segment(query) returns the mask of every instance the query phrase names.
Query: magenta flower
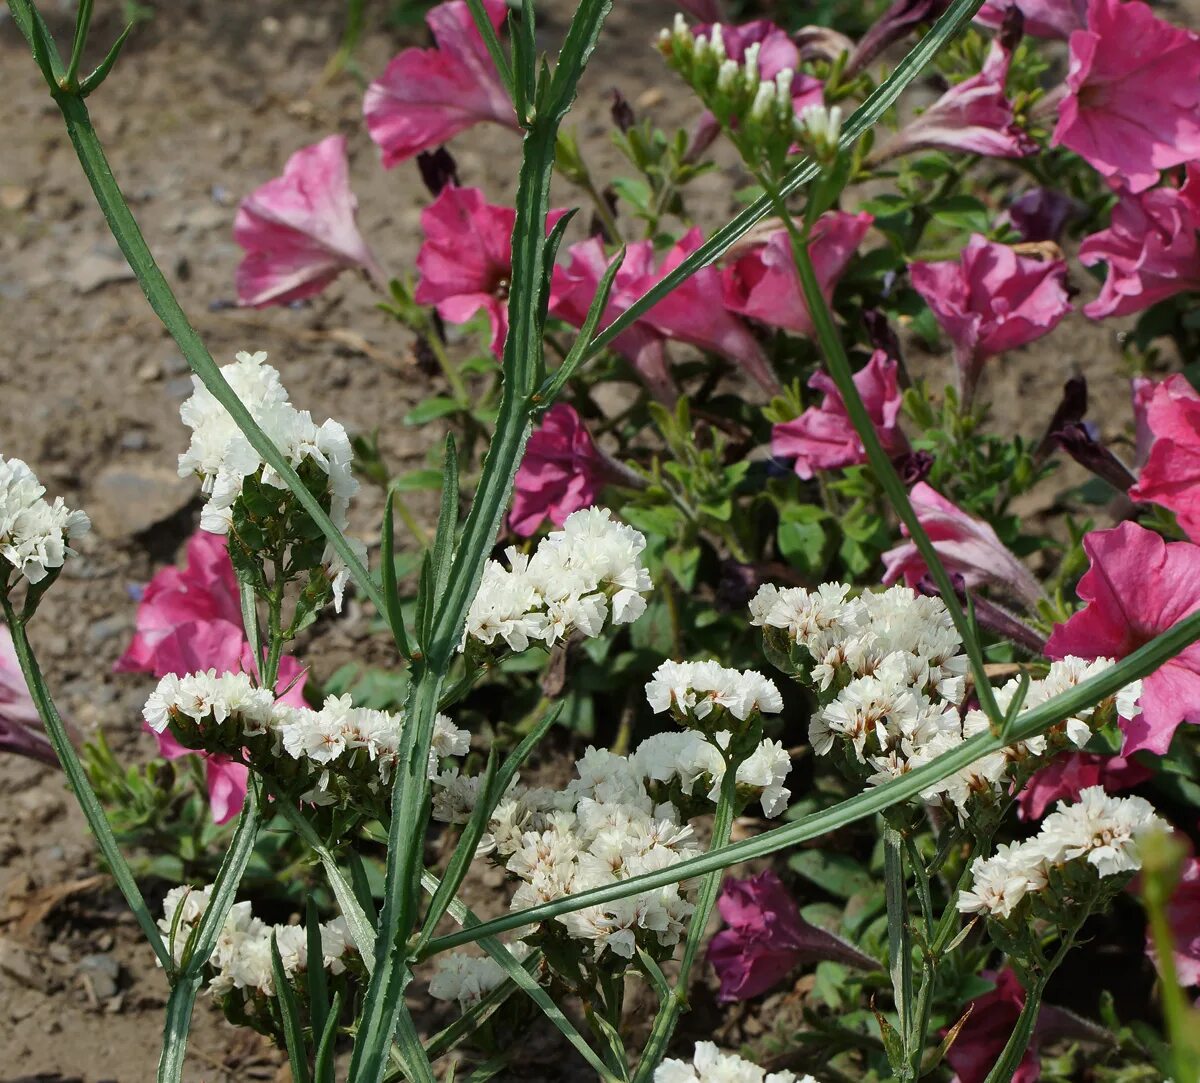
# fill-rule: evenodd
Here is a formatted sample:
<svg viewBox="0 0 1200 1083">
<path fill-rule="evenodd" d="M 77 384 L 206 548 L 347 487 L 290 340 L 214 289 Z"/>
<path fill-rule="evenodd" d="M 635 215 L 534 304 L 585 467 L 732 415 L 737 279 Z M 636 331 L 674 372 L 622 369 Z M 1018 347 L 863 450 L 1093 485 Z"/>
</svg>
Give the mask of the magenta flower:
<svg viewBox="0 0 1200 1083">
<path fill-rule="evenodd" d="M 912 285 L 928 304 L 938 322 L 953 344 L 955 360 L 960 370 L 963 402 L 970 403 L 984 360 L 1026 344 L 1050 332 L 1071 309 L 1066 288 L 1067 268 L 1063 259 L 1044 260 L 1018 255 L 1013 249 L 974 234 L 958 260 L 934 263 L 916 262 L 909 267 Z"/>
<path fill-rule="evenodd" d="M 725 882 L 716 906 L 728 926 L 712 937 L 707 955 L 720 980 L 719 1000 L 724 1003 L 752 998 L 774 987 L 794 968 L 802 963 L 829 960 L 866 969 L 876 969 L 878 963 L 835 935 L 810 924 L 803 919 L 795 902 L 775 873 L 769 870 L 745 880 L 730 879 Z"/>
<path fill-rule="evenodd" d="M 576 410 L 568 404 L 559 403 L 547 411 L 538 430 L 531 435 L 515 480 L 515 489 L 509 523 L 516 534 L 532 536 L 547 517 L 556 526 L 562 526 L 568 514 L 596 503 L 601 490 L 610 477 L 611 471 Z"/>
<path fill-rule="evenodd" d="M 1013 108 L 1005 89 L 1012 54 L 998 41 L 993 41 L 979 73 L 954 85 L 912 121 L 888 140 L 872 157 L 877 163 L 920 149 L 936 149 L 1006 158 L 1024 157 L 1037 151 L 1038 145 L 1015 121 Z"/>
<path fill-rule="evenodd" d="M 771 449 L 774 456 L 781 459 L 795 458 L 794 470 L 800 478 L 811 478 L 816 470 L 837 469 L 866 462 L 865 449 L 850 420 L 840 393 L 831 377 L 819 370 L 809 379 L 808 386 L 824 395 L 821 405 L 809 407 L 799 418 L 773 426 Z M 893 457 L 908 449 L 907 441 L 897 424 L 902 402 L 897 380 L 898 364 L 882 350 L 876 350 L 867 365 L 854 374 L 854 382 L 870 415 L 884 449 Z"/>
<path fill-rule="evenodd" d="M 1167 508 L 1175 513 L 1182 528 L 1193 541 L 1200 540 L 1200 396 L 1183 375 L 1173 375 L 1155 386 L 1146 410 L 1146 422 L 1154 438 L 1149 448 L 1149 457 L 1141 471 L 1138 482 L 1129 492 L 1131 499 L 1154 503 Z"/>
<path fill-rule="evenodd" d="M 1104 176 L 1122 180 L 1134 194 L 1156 184 L 1161 170 L 1200 158 L 1200 36 L 1156 18 L 1149 6 L 1139 0 L 1089 0 L 1087 28 L 1074 31 L 1069 38 L 1070 62 L 1066 83 L 1069 94 L 1061 104 L 1052 142 L 1075 151 Z"/>
<path fill-rule="evenodd" d="M 1133 760 L 1118 756 L 1103 756 L 1082 752 L 1070 752 L 1058 757 L 1031 777 L 1018 796 L 1019 817 L 1026 820 L 1039 820 L 1050 806 L 1061 800 L 1075 802 L 1084 789 L 1100 784 L 1109 794 L 1127 790 L 1150 778 L 1152 773 Z"/>
<path fill-rule="evenodd" d="M 1123 192 L 1113 211 L 1109 228 L 1084 239 L 1079 250 L 1080 262 L 1088 267 L 1104 261 L 1109 272 L 1098 299 L 1084 306 L 1084 314 L 1094 319 L 1137 313 L 1174 294 L 1200 289 L 1200 246 L 1196 237 L 1200 224 L 1200 169 L 1189 165 L 1187 181 L 1182 188 L 1163 186 L 1135 195 Z"/>
<path fill-rule="evenodd" d="M 1174 959 L 1177 979 L 1181 985 L 1187 987 L 1200 985 L 1200 860 L 1192 856 L 1186 864 L 1181 877 L 1166 907 L 1166 911 L 1174 942 Z M 1156 960 L 1156 952 L 1148 935 L 1146 949 L 1151 960 Z"/>
<path fill-rule="evenodd" d="M 1200 607 L 1200 546 L 1187 542 L 1166 543 L 1161 536 L 1134 523 L 1127 521 L 1112 529 L 1088 533 L 1082 544 L 1091 564 L 1075 590 L 1085 607 L 1055 629 L 1046 646 L 1047 657 L 1060 658 L 1070 655 L 1088 659 L 1103 657 L 1122 658 Z M 1182 722 L 1200 723 L 1200 644 L 1191 645 L 1144 680 L 1138 717 L 1119 721 L 1125 736 L 1122 752 L 1126 756 L 1142 748 L 1160 755 L 1166 752 L 1175 730 Z"/>
<path fill-rule="evenodd" d="M 1131 401 L 1134 420 L 1134 466 L 1140 469 L 1148 459 L 1155 437 L 1149 421 L 1149 408 L 1158 385 L 1156 381 L 1144 376 L 1136 376 L 1131 379 Z"/>
<path fill-rule="evenodd" d="M 0 751 L 11 752 L 31 758 L 53 766 L 59 766 L 58 758 L 43 730 L 41 721 L 31 697 L 17 658 L 8 625 L 0 624 Z"/>
<path fill-rule="evenodd" d="M 442 143 L 477 123 L 494 122 L 516 130 L 518 125 L 513 105 L 464 0 L 450 0 L 431 9 L 425 18 L 437 44 L 433 49 L 406 49 L 391 60 L 382 76 L 368 86 L 363 107 L 367 130 L 382 152 L 382 163 L 387 169 Z M 482 0 L 494 26 L 499 30 L 508 10 L 503 0 Z"/>
<path fill-rule="evenodd" d="M 1043 592 L 1031 573 L 1000 540 L 990 525 L 969 515 L 924 482 L 920 482 L 910 491 L 910 500 L 920 522 L 950 575 L 960 575 L 968 589 L 986 585 L 998 588 L 1018 599 L 1032 611 L 1043 597 Z M 909 586 L 915 587 L 929 572 L 913 541 L 907 541 L 883 554 L 885 584 L 892 584 L 902 577 Z M 907 537 L 909 532 L 902 526 L 902 533 Z"/>
<path fill-rule="evenodd" d="M 812 335 L 813 324 L 803 296 L 787 231 L 781 229 L 769 235 L 767 242 L 742 256 L 723 273 L 724 304 L 732 311 L 776 327 L 803 335 Z M 813 227 L 810 253 L 823 295 L 829 301 L 837 283 L 873 222 L 872 216 L 866 213 L 850 214 L 834 210 L 822 216 Z"/>
<path fill-rule="evenodd" d="M 1086 24 L 1087 0 L 992 0 L 982 7 L 976 16 L 976 22 L 995 30 L 1002 29 L 1007 12 L 1015 7 L 1023 16 L 1022 31 L 1032 37 L 1067 40 L 1073 31 L 1085 29 Z"/>
<path fill-rule="evenodd" d="M 239 304 L 257 307 L 286 303 L 317 295 L 344 270 L 360 267 L 378 282 L 385 278 L 355 222 L 356 199 L 350 191 L 345 136 L 335 135 L 292 153 L 281 176 L 268 181 L 242 200 L 235 219 L 234 240 L 247 251 L 236 271 L 236 286 Z"/>
</svg>

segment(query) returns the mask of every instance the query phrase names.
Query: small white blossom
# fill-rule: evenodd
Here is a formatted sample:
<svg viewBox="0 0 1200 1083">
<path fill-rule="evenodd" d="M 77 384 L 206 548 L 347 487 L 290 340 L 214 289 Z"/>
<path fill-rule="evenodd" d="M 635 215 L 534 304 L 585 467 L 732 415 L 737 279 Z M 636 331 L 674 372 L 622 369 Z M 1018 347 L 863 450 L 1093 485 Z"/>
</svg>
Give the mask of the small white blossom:
<svg viewBox="0 0 1200 1083">
<path fill-rule="evenodd" d="M 45 490 L 32 471 L 22 460 L 0 458 L 0 555 L 32 584 L 40 583 L 50 572 L 62 567 L 66 555 L 73 553 L 67 543 L 90 530 L 90 522 L 85 512 L 68 510 L 60 496 L 51 503 L 44 498 Z"/>
<path fill-rule="evenodd" d="M 429 994 L 435 999 L 457 1002 L 461 1011 L 465 1012 L 502 984 L 506 977 L 506 972 L 500 964 L 490 957 L 473 956 L 462 953 L 451 953 L 438 958 L 435 972 L 428 985 Z M 528 956 L 531 948 L 519 941 L 507 946 L 509 952 L 517 962 L 523 962 Z"/>
<path fill-rule="evenodd" d="M 696 1042 L 692 1062 L 675 1059 L 665 1059 L 655 1070 L 653 1083 L 817 1083 L 811 1076 L 798 1077 L 790 1071 L 769 1073 L 754 1063 L 734 1054 L 721 1052 L 712 1042 Z"/>
<path fill-rule="evenodd" d="M 745 721 L 752 712 L 777 713 L 783 708 L 782 698 L 775 683 L 756 671 L 739 671 L 722 667 L 712 661 L 680 663 L 666 660 L 658 667 L 646 688 L 647 702 L 657 714 L 674 708 L 701 720 L 707 717 L 714 707 L 722 707 L 740 721 Z"/>
</svg>

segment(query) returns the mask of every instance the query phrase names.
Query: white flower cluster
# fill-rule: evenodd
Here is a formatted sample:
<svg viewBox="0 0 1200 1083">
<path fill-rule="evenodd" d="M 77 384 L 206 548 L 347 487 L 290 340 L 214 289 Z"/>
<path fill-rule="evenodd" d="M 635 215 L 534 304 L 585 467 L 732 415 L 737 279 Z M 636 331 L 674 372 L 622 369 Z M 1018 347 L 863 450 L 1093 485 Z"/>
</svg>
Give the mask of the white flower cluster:
<svg viewBox="0 0 1200 1083">
<path fill-rule="evenodd" d="M 237 989 L 270 997 L 276 994 L 272 963 L 271 940 L 274 934 L 285 974 L 290 978 L 306 971 L 309 963 L 307 930 L 301 925 L 267 925 L 252 914 L 250 902 L 239 902 L 231 907 L 209 960 L 215 972 L 209 982 L 211 995 L 221 997 Z M 203 889 L 181 886 L 170 889 L 163 903 L 164 916 L 158 922 L 176 963 L 180 963 L 191 934 L 208 907 L 213 887 L 209 885 Z M 321 965 L 335 976 L 346 970 L 346 958 L 356 951 L 341 917 L 320 925 Z"/>
<path fill-rule="evenodd" d="M 1134 872 L 1142 866 L 1137 841 L 1146 831 L 1167 827 L 1149 803 L 1140 797 L 1116 797 L 1108 795 L 1099 785 L 1083 790 L 1076 804 L 1060 802 L 1055 811 L 1045 818 L 1037 835 L 1023 842 L 998 846 L 993 856 L 975 859 L 971 869 L 972 885 L 958 896 L 958 911 L 1008 918 L 1026 896 L 1047 889 L 1052 871 L 1075 861 L 1090 867 L 1102 878 Z"/>
<path fill-rule="evenodd" d="M 249 413 L 294 468 L 306 460 L 314 462 L 328 476 L 330 496 L 329 518 L 343 533 L 348 526 L 347 509 L 358 485 L 351 472 L 353 452 L 344 427 L 330 418 L 318 427 L 309 412 L 295 409 L 275 367 L 265 364 L 266 352 L 239 352 L 233 364 L 222 367 L 221 372 Z M 233 507 L 247 478 L 260 474 L 264 484 L 283 486 L 272 468 L 266 465 L 227 411 L 197 376 L 192 376 L 193 394 L 180 406 L 181 419 L 193 431 L 188 449 L 179 458 L 180 476 L 198 475 L 208 499 L 201 515 L 201 528 L 213 534 L 227 534 L 231 525 Z M 340 610 L 342 591 L 349 572 L 330 546 L 323 557 L 333 582 L 336 605 Z M 364 555 L 362 543 L 347 539 Z"/>
<path fill-rule="evenodd" d="M 466 1012 L 503 983 L 507 975 L 499 963 L 488 956 L 475 956 L 462 953 L 451 953 L 438 958 L 435 972 L 428 985 L 429 995 L 436 999 L 457 1002 L 461 1011 Z M 525 942 L 518 941 L 506 947 L 517 962 L 524 962 L 531 950 Z"/>
<path fill-rule="evenodd" d="M 790 1071 L 767 1073 L 763 1068 L 735 1054 L 723 1053 L 712 1042 L 697 1042 L 691 1062 L 675 1059 L 666 1059 L 655 1070 L 654 1083 L 816 1083 L 812 1076 L 798 1077 Z"/>
<path fill-rule="evenodd" d="M 201 732 L 229 724 L 234 732 L 222 735 L 223 743 L 238 748 L 256 738 L 270 738 L 270 755 L 285 754 L 295 760 L 307 760 L 319 774 L 318 780 L 303 799 L 318 804 L 329 802 L 329 767 L 361 766 L 363 758 L 376 766 L 378 784 L 387 785 L 397 759 L 404 714 L 354 707 L 349 695 L 328 697 L 320 710 L 278 703 L 269 690 L 255 686 L 248 674 L 221 674 L 214 670 L 182 676 L 164 675 L 144 706 L 143 717 L 152 730 L 161 734 L 172 718 L 191 721 Z M 440 713 L 436 718 L 429 763 L 429 777 L 436 777 L 441 756 L 464 756 L 469 747 L 469 735 Z"/>
<path fill-rule="evenodd" d="M 778 713 L 783 707 L 782 698 L 773 681 L 756 671 L 741 671 L 725 668 L 712 661 L 681 663 L 667 660 L 659 666 L 646 686 L 646 697 L 655 714 L 670 710 L 702 720 L 708 717 L 715 707 L 723 709 L 740 721 L 745 721 L 753 712 Z"/>
<path fill-rule="evenodd" d="M 641 616 L 647 606 L 643 596 L 653 585 L 641 558 L 646 543 L 644 536 L 629 526 L 613 521 L 609 510 L 595 507 L 576 511 L 567 517 L 561 530 L 549 533 L 530 558 L 511 547 L 506 552 L 509 569 L 494 560 L 486 564 L 478 593 L 470 606 L 461 649 L 470 637 L 488 645 L 501 638 L 513 652 L 526 650 L 531 641 L 541 641 L 547 648 L 577 632 L 589 638 L 598 636 L 611 615 L 612 624 L 629 624 Z"/>
<path fill-rule="evenodd" d="M 32 584 L 40 583 L 50 571 L 62 567 L 66 554 L 72 552 L 66 543 L 90 530 L 90 522 L 85 512 L 68 510 L 60 496 L 52 503 L 44 498 L 45 488 L 23 460 L 0 458 L 0 555 Z"/>
</svg>

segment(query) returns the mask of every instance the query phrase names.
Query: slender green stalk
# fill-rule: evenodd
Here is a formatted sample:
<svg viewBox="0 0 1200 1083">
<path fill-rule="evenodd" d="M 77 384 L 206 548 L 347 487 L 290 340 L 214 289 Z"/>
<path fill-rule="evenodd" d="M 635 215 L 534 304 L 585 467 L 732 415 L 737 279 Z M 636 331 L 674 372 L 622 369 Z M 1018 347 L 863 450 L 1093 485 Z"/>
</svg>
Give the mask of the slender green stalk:
<svg viewBox="0 0 1200 1083">
<path fill-rule="evenodd" d="M 903 839 L 899 831 L 888 825 L 883 834 L 885 887 L 887 917 L 889 970 L 904 1052 L 904 1064 L 892 1065 L 900 1080 L 913 1079 L 908 1062 L 912 1037 L 913 1001 L 912 949 L 909 926 L 908 895 L 903 856 Z"/>
</svg>

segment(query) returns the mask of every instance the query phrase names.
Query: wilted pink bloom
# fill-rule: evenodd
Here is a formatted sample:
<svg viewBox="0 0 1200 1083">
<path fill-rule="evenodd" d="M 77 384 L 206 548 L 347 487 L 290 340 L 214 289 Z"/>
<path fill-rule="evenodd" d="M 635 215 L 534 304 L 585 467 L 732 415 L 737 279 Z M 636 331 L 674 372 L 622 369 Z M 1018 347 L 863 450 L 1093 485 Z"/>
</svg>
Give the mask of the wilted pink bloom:
<svg viewBox="0 0 1200 1083">
<path fill-rule="evenodd" d="M 890 45 L 906 36 L 924 23 L 932 23 L 943 14 L 949 5 L 950 0 L 894 0 L 860 40 L 857 48 L 848 61 L 845 69 L 847 76 L 859 72 Z"/>
<path fill-rule="evenodd" d="M 782 980 L 792 969 L 804 962 L 831 960 L 866 969 L 877 968 L 877 962 L 834 935 L 804 921 L 796 904 L 774 872 L 768 870 L 746 880 L 729 879 L 725 882 L 717 906 L 728 927 L 717 933 L 710 942 L 708 957 L 720 980 L 718 999 L 722 1002 L 745 1000 L 765 992 Z"/>
<path fill-rule="evenodd" d="M 1120 756 L 1103 756 L 1082 752 L 1071 752 L 1059 756 L 1031 777 L 1019 794 L 1018 807 L 1020 818 L 1028 820 L 1039 820 L 1051 805 L 1061 800 L 1075 802 L 1083 790 L 1100 784 L 1107 792 L 1114 793 L 1131 788 L 1151 777 L 1151 772 L 1134 761 Z"/>
<path fill-rule="evenodd" d="M 696 18 L 708 23 L 721 21 L 722 12 L 720 0 L 678 0 L 678 6 L 691 14 Z"/>
<path fill-rule="evenodd" d="M 1200 539 L 1200 396 L 1183 375 L 1174 375 L 1162 381 L 1154 390 L 1146 412 L 1146 420 L 1154 438 L 1138 481 L 1129 494 L 1132 499 L 1154 503 L 1174 511 L 1181 527 L 1194 541 Z"/>
<path fill-rule="evenodd" d="M 1013 108 L 1005 89 L 1012 54 L 998 41 L 993 41 L 979 73 L 954 85 L 872 155 L 874 161 L 883 161 L 920 149 L 935 149 L 1007 158 L 1023 157 L 1037 151 L 1038 145 L 1015 121 Z"/>
<path fill-rule="evenodd" d="M 771 234 L 765 244 L 740 257 L 723 273 L 724 302 L 730 310 L 782 329 L 811 336 L 813 325 L 802 291 L 788 234 L 781 229 Z M 837 283 L 873 222 L 872 216 L 866 213 L 850 214 L 834 210 L 822 216 L 813 227 L 809 249 L 823 297 L 829 300 Z"/>
<path fill-rule="evenodd" d="M 513 208 L 489 204 L 480 189 L 447 186 L 420 216 L 425 239 L 416 261 L 421 276 L 413 298 L 420 304 L 434 304 L 440 316 L 453 323 L 464 323 L 482 309 L 487 313 L 492 332 L 492 351 L 499 357 L 507 335 L 507 293 L 512 271 L 512 237 L 516 213 Z M 551 227 L 565 212 L 551 211 L 547 222 Z"/>
<path fill-rule="evenodd" d="M 726 357 L 742 365 L 750 376 L 771 392 L 780 387 L 759 344 L 743 321 L 732 315 L 723 302 L 720 273 L 710 265 L 693 274 L 637 321 L 631 330 L 619 336 L 614 346 L 648 376 L 652 386 L 667 379 L 661 353 L 655 353 L 654 337 L 683 342 Z M 635 242 L 627 247 L 625 261 L 618 272 L 601 327 L 609 323 L 701 245 L 703 238 L 698 227 L 686 232 L 666 254 L 656 270 L 652 241 Z M 568 266 L 555 268 L 551 300 L 553 314 L 579 327 L 608 260 L 597 237 L 570 247 Z"/>
<path fill-rule="evenodd" d="M 1024 242 L 1036 242 L 1045 241 L 1058 242 L 1067 223 L 1086 209 L 1081 203 L 1065 194 L 1051 188 L 1037 187 L 1026 191 L 1011 203 L 1004 216 L 1017 231 Z"/>
<path fill-rule="evenodd" d="M 17 658 L 8 625 L 0 624 L 0 751 L 14 752 L 55 766 L 59 763 L 55 752 L 44 732 L 40 718 L 31 697 Z"/>
<path fill-rule="evenodd" d="M 1052 142 L 1075 151 L 1105 177 L 1121 179 L 1134 194 L 1156 184 L 1161 170 L 1200 158 L 1200 36 L 1156 18 L 1149 6 L 1139 0 L 1089 0 L 1086 29 L 1077 30 L 1070 35 L 1070 64 L 1066 82 L 1069 94 L 1061 104 Z"/>
<path fill-rule="evenodd" d="M 1180 985 L 1187 987 L 1200 985 L 1200 860 L 1193 857 L 1186 863 L 1181 878 L 1165 908 L 1174 943 L 1174 960 L 1177 979 Z M 1154 960 L 1156 956 L 1151 940 L 1147 937 L 1147 954 Z"/>
<path fill-rule="evenodd" d="M 1109 229 L 1085 237 L 1079 251 L 1080 262 L 1089 267 L 1103 261 L 1108 265 L 1107 277 L 1098 298 L 1083 307 L 1086 315 L 1094 319 L 1137 313 L 1174 294 L 1200 289 L 1200 246 L 1196 237 L 1200 224 L 1200 169 L 1189 165 L 1187 181 L 1182 188 L 1160 187 L 1135 195 L 1123 192 L 1112 213 Z"/>
<path fill-rule="evenodd" d="M 355 222 L 356 199 L 350 191 L 345 136 L 335 135 L 295 152 L 287 161 L 282 175 L 267 182 L 241 201 L 235 220 L 234 240 L 247 251 L 235 274 L 239 303 L 255 307 L 282 304 L 316 295 L 344 270 L 359 267 L 380 282 L 384 277 Z"/>
<path fill-rule="evenodd" d="M 1160 535 L 1132 522 L 1125 522 L 1113 529 L 1090 532 L 1082 542 L 1091 566 L 1077 586 L 1077 594 L 1086 606 L 1063 624 L 1057 625 L 1046 646 L 1047 657 L 1123 658 L 1200 607 L 1200 546 L 1187 542 L 1166 543 Z M 1142 748 L 1160 755 L 1166 752 L 1176 728 L 1183 722 L 1200 723 L 1200 644 L 1193 644 L 1165 663 L 1143 682 L 1139 716 L 1119 721 L 1125 736 L 1122 752 L 1126 756 Z"/>
<path fill-rule="evenodd" d="M 1066 287 L 1067 267 L 1062 259 L 1041 260 L 1017 254 L 1013 249 L 976 234 L 971 237 L 959 260 L 933 263 L 916 262 L 909 267 L 912 285 L 928 304 L 938 322 L 953 343 L 955 358 L 962 374 L 963 401 L 970 402 L 984 360 L 1028 343 L 1050 332 L 1070 310 Z"/>
<path fill-rule="evenodd" d="M 865 462 L 866 456 L 862 442 L 850 420 L 840 393 L 831 377 L 819 369 L 809 380 L 808 386 L 824 395 L 821 405 L 808 408 L 799 418 L 773 426 L 771 449 L 774 456 L 781 459 L 795 459 L 794 470 L 800 478 L 811 478 L 815 470 L 836 469 Z M 902 402 L 897 380 L 898 364 L 882 350 L 876 350 L 867 365 L 854 374 L 854 382 L 870 415 L 884 449 L 893 456 L 907 450 L 908 444 L 897 423 Z"/>
<path fill-rule="evenodd" d="M 971 588 L 987 585 L 999 588 L 1019 599 L 1030 609 L 1035 609 L 1043 594 L 1032 574 L 1000 540 L 990 525 L 969 515 L 924 482 L 920 482 L 909 492 L 911 504 L 943 564 L 951 575 L 961 575 L 966 586 Z M 927 567 L 913 542 L 907 541 L 883 554 L 885 584 L 892 584 L 902 577 L 909 586 L 915 587 L 927 574 Z M 902 526 L 902 533 L 907 537 L 909 532 Z"/>
<path fill-rule="evenodd" d="M 977 22 L 992 29 L 998 30 L 1002 28 L 1007 13 L 1015 7 L 1023 16 L 1022 31 L 1033 37 L 1067 40 L 1073 31 L 1085 29 L 1086 24 L 1087 0 L 993 0 L 982 7 L 976 16 Z"/>
<path fill-rule="evenodd" d="M 518 535 L 532 536 L 547 517 L 556 526 L 561 526 L 570 513 L 596 503 L 601 489 L 610 478 L 611 471 L 576 410 L 568 404 L 559 403 L 547 411 L 538 430 L 530 436 L 515 482 L 515 488 L 509 524 Z"/>
<path fill-rule="evenodd" d="M 364 100 L 364 117 L 370 137 L 381 147 L 383 167 L 390 168 L 427 149 L 437 146 L 477 123 L 491 121 L 514 129 L 518 128 L 515 110 L 464 0 L 450 0 L 431 9 L 425 18 L 438 45 L 432 49 L 407 48 L 391 60 L 381 77 L 369 85 Z M 495 28 L 500 29 L 508 8 L 502 0 L 481 0 Z"/>
</svg>

